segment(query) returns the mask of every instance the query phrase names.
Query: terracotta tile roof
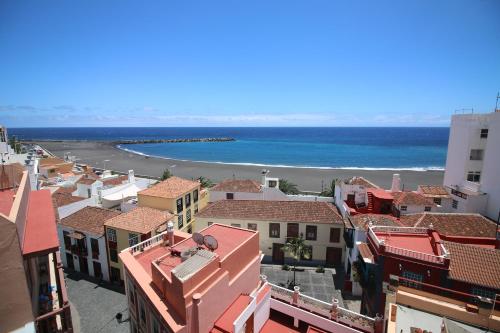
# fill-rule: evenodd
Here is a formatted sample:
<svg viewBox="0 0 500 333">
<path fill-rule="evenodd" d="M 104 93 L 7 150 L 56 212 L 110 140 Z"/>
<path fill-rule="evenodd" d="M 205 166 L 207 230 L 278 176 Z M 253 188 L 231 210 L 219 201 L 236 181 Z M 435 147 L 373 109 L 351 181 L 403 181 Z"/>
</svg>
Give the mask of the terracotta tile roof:
<svg viewBox="0 0 500 333">
<path fill-rule="evenodd" d="M 75 191 L 77 187 L 71 187 L 69 188 L 60 188 L 53 193 L 52 194 L 53 201 L 56 207 L 60 207 L 76 202 L 80 201 L 85 199 L 85 198 L 74 196 L 71 193 Z"/>
<path fill-rule="evenodd" d="M 138 194 L 166 198 L 176 198 L 180 196 L 185 193 L 195 189 L 200 186 L 200 182 L 185 179 L 178 177 L 173 176 L 147 189 L 138 192 Z"/>
<path fill-rule="evenodd" d="M 350 185 L 359 185 L 363 186 L 367 188 L 379 188 L 379 186 L 375 184 L 363 177 L 359 176 L 357 177 L 353 177 L 351 178 L 346 180 L 346 183 Z"/>
<path fill-rule="evenodd" d="M 444 241 L 444 245 L 449 252 L 451 257 L 450 264 L 449 278 L 455 280 L 493 289 L 500 290 L 500 250 L 490 249 L 469 245 Z"/>
<path fill-rule="evenodd" d="M 370 222 L 374 225 L 383 226 L 402 226 L 395 217 L 389 215 L 375 214 L 359 214 L 350 217 L 350 220 L 353 226 L 359 229 L 367 230 Z"/>
<path fill-rule="evenodd" d="M 42 166 L 49 166 L 66 163 L 69 163 L 60 158 L 56 158 L 51 157 L 47 158 L 41 159 L 39 161 L 39 165 Z"/>
<path fill-rule="evenodd" d="M 104 234 L 104 223 L 111 218 L 121 215 L 119 211 L 112 210 L 96 207 L 88 206 L 62 219 L 60 222 L 62 225 L 70 227 L 78 231 L 91 234 L 100 235 Z"/>
<path fill-rule="evenodd" d="M 97 182 L 98 178 L 94 178 L 93 176 L 85 174 L 76 182 L 79 184 L 92 185 L 96 180 Z"/>
<path fill-rule="evenodd" d="M 6 189 L 15 187 L 19 185 L 21 181 L 23 174 L 25 170 L 22 164 L 16 163 L 9 164 L 0 166 L 0 189 Z"/>
<path fill-rule="evenodd" d="M 261 184 L 253 180 L 248 179 L 244 180 L 234 179 L 227 179 L 214 186 L 211 190 L 212 191 L 234 192 L 261 193 Z"/>
<path fill-rule="evenodd" d="M 120 185 L 129 180 L 127 175 L 120 175 L 120 176 L 113 178 L 104 180 L 100 180 L 102 181 L 104 186 L 115 186 Z"/>
<path fill-rule="evenodd" d="M 113 227 L 143 234 L 146 234 L 157 228 L 175 216 L 167 212 L 147 207 L 137 207 L 128 212 L 121 214 L 106 221 L 105 225 L 109 227 Z"/>
<path fill-rule="evenodd" d="M 368 243 L 360 242 L 362 243 L 358 244 L 358 249 L 361 256 L 365 261 L 365 263 L 368 259 L 369 263 L 374 263 L 374 257 L 372 253 L 367 244 Z"/>
<path fill-rule="evenodd" d="M 343 220 L 336 209 L 332 204 L 324 202 L 288 201 L 241 200 L 221 200 L 209 205 L 195 216 L 205 218 L 240 219 L 250 219 L 266 221 L 293 222 L 316 223 L 326 223 L 343 224 Z"/>
<path fill-rule="evenodd" d="M 449 195 L 444 186 L 436 185 L 419 185 L 419 189 L 422 194 L 427 197 L 449 197 Z"/>
<path fill-rule="evenodd" d="M 409 205 L 430 206 L 435 207 L 436 205 L 432 200 L 419 193 L 411 191 L 407 191 L 403 192 L 391 192 L 394 199 L 393 202 L 396 205 Z"/>
<path fill-rule="evenodd" d="M 413 214 L 402 216 L 400 219 L 401 224 L 411 227 L 427 227 L 431 224 L 433 225 L 434 229 L 443 235 L 452 236 L 477 237 L 486 237 L 495 238 L 496 232 L 496 223 L 479 214 L 461 213 L 437 213 L 427 212 L 425 213 Z"/>
</svg>

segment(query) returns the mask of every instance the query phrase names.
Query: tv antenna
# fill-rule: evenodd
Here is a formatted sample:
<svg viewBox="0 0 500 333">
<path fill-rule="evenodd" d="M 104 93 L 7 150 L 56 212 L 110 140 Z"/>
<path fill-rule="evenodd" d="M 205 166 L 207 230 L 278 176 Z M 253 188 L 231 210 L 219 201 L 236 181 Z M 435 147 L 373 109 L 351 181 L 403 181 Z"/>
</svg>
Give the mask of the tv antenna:
<svg viewBox="0 0 500 333">
<path fill-rule="evenodd" d="M 215 237 L 214 237 L 210 235 L 207 235 L 203 237 L 203 242 L 206 247 L 212 252 L 218 248 L 218 242 Z"/>
<path fill-rule="evenodd" d="M 193 233 L 192 238 L 194 242 L 199 246 L 197 247 L 202 247 L 204 244 L 204 236 L 200 233 Z"/>
</svg>

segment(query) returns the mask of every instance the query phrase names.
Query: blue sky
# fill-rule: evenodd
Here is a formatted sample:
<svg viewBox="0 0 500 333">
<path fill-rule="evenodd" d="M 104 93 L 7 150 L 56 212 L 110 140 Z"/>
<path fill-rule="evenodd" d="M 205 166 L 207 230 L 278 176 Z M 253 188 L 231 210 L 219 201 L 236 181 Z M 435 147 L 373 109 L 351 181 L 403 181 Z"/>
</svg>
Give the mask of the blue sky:
<svg viewBox="0 0 500 333">
<path fill-rule="evenodd" d="M 455 109 L 473 107 L 476 112 L 488 112 L 493 109 L 497 92 L 500 88 L 500 1 L 494 0 L 319 1 L 269 0 L 235 1 L 75 1 L 33 1 L 1 0 L 0 5 L 0 122 L 11 127 L 78 126 L 447 126 Z"/>
</svg>

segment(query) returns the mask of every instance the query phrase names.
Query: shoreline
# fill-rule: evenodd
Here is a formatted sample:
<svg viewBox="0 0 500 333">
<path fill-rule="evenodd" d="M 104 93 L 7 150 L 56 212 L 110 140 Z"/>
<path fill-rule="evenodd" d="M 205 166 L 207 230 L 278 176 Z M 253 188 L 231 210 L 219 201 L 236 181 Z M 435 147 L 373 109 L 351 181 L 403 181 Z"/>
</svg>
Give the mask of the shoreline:
<svg viewBox="0 0 500 333">
<path fill-rule="evenodd" d="M 129 149 L 117 147 L 115 142 L 107 141 L 87 141 L 65 140 L 50 141 L 44 140 L 33 141 L 60 157 L 69 152 L 77 157 L 77 162 L 89 164 L 94 167 L 102 168 L 105 159 L 107 168 L 121 172 L 126 172 L 131 168 L 138 174 L 159 177 L 167 167 L 175 175 L 186 178 L 197 178 L 201 176 L 208 178 L 216 182 L 232 177 L 254 179 L 260 182 L 260 171 L 264 167 L 271 171 L 270 177 L 284 178 L 296 184 L 301 191 L 321 191 L 323 187 L 328 187 L 332 179 L 343 179 L 355 176 L 363 176 L 381 187 L 390 188 L 393 173 L 399 173 L 405 188 L 415 190 L 418 184 L 443 184 L 444 170 L 419 170 L 411 169 L 341 168 L 278 166 L 271 166 L 247 163 L 235 164 L 219 162 L 211 162 L 179 160 L 165 157 L 148 156 Z"/>
</svg>

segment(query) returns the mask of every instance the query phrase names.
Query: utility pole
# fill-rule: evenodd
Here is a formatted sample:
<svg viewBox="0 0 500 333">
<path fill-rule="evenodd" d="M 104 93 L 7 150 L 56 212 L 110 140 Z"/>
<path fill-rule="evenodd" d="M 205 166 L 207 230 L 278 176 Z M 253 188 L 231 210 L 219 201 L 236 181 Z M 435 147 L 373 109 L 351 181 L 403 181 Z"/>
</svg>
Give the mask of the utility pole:
<svg viewBox="0 0 500 333">
<path fill-rule="evenodd" d="M 500 109 L 498 109 L 498 104 L 500 97 L 500 92 L 497 93 L 496 101 L 495 112 Z"/>
</svg>

